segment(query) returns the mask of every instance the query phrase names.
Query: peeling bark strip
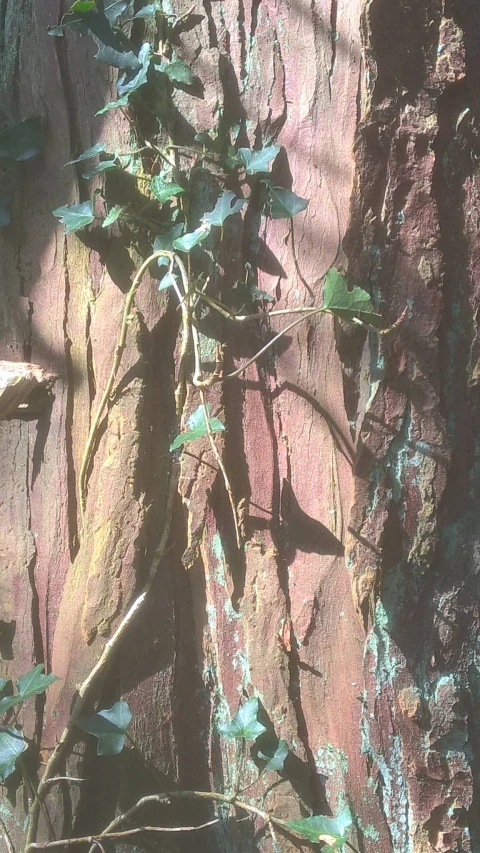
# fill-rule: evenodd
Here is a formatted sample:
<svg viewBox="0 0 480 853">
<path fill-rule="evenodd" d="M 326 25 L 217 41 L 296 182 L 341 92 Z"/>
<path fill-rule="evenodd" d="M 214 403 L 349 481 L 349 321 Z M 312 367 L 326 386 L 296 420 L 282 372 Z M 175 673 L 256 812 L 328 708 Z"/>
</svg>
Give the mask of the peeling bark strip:
<svg viewBox="0 0 480 853">
<path fill-rule="evenodd" d="M 354 502 L 350 517 L 348 560 L 355 599 L 369 629 L 366 651 L 363 743 L 394 851 L 476 849 L 480 830 L 478 786 L 479 734 L 478 606 L 478 472 L 477 315 L 479 304 L 478 261 L 478 125 L 480 54 L 480 7 L 465 2 L 386 2 L 371 0 L 364 9 L 363 26 L 367 76 L 363 115 L 356 139 L 356 177 L 348 239 L 349 270 L 357 280 L 367 282 L 390 322 L 408 306 L 408 318 L 390 341 L 373 342 L 368 396 L 359 430 Z"/>
</svg>

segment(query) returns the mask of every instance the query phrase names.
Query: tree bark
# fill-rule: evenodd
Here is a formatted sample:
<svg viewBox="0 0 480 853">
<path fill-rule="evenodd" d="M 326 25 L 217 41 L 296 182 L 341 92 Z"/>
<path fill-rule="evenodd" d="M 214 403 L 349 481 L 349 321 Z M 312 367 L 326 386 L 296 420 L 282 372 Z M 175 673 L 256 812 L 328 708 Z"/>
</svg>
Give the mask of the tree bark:
<svg viewBox="0 0 480 853">
<path fill-rule="evenodd" d="M 184 456 L 171 544 L 148 603 L 96 698 L 106 706 L 122 696 L 134 713 L 130 742 L 120 757 L 96 758 L 80 734 L 67 770 L 89 780 L 73 789 L 53 789 L 45 802 L 52 826 L 42 825 L 43 838 L 91 834 L 158 786 L 227 791 L 235 784 L 238 762 L 217 731 L 245 698 L 258 695 L 277 733 L 290 747 L 283 784 L 266 793 L 278 775 L 268 772 L 247 793 L 284 820 L 351 806 L 360 853 L 475 850 L 480 840 L 478 783 L 480 752 L 478 625 L 478 363 L 478 106 L 480 10 L 465 0 L 332 0 L 211 3 L 203 0 L 197 25 L 181 34 L 179 49 L 203 84 L 203 96 L 176 95 L 186 144 L 222 116 L 245 123 L 245 145 L 274 139 L 284 147 L 282 173 L 310 206 L 291 221 L 248 218 L 222 249 L 226 282 L 236 282 L 248 257 L 257 258 L 261 288 L 276 298 L 276 309 L 321 304 L 322 276 L 333 263 L 348 270 L 349 281 L 368 289 L 389 326 L 406 312 L 397 329 L 385 336 L 346 326 L 323 314 L 304 321 L 267 357 L 216 394 L 226 425 L 223 452 L 236 500 L 244 505 L 245 549 L 238 553 L 226 493 L 207 441 L 195 456 Z M 15 192 L 12 225 L 0 231 L 2 258 L 2 359 L 37 364 L 55 380 L 51 402 L 39 413 L 13 413 L 1 422 L 0 674 L 16 678 L 41 661 L 61 679 L 47 693 L 46 704 L 22 710 L 21 721 L 46 760 L 69 717 L 72 699 L 143 581 L 163 526 L 174 412 L 173 383 L 179 317 L 147 276 L 138 292 L 115 397 L 102 424 L 89 481 L 85 524 L 81 531 L 77 491 L 79 469 L 91 419 L 109 374 L 133 264 L 119 235 L 65 236 L 50 211 L 88 197 L 82 170 L 62 165 L 98 140 L 123 150 L 131 130 L 119 110 L 93 117 L 114 95 L 114 74 L 94 58 L 95 45 L 74 32 L 59 40 L 46 34 L 62 13 L 56 0 L 2 0 L 0 91 L 5 124 L 40 113 L 47 139 L 40 157 L 26 164 Z M 223 812 L 223 823 L 175 842 L 183 850 L 257 850 L 272 842 L 260 821 L 234 824 Z M 25 804 L 20 773 L 6 781 L 0 814 L 18 850 L 22 849 Z M 263 331 L 227 328 L 225 370 L 233 370 L 260 348 Z M 191 824 L 206 813 L 188 804 L 155 808 L 153 820 Z M 259 772 L 248 758 L 244 786 Z M 293 841 L 278 835 L 281 850 L 293 849 Z M 199 197 L 212 190 L 199 182 Z"/>
</svg>

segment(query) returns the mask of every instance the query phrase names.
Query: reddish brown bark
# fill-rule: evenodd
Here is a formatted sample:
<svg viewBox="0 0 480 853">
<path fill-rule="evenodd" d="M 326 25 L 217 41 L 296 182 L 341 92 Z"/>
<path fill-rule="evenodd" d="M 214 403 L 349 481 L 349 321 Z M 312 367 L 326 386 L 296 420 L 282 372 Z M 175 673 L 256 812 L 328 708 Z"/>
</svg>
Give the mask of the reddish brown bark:
<svg viewBox="0 0 480 853">
<path fill-rule="evenodd" d="M 181 36 L 181 51 L 205 86 L 202 100 L 180 92 L 177 105 L 197 132 L 212 127 L 219 107 L 228 118 L 247 119 L 248 141 L 275 139 L 284 146 L 295 192 L 310 199 L 308 210 L 289 221 L 248 221 L 223 250 L 222 265 L 233 282 L 253 244 L 260 249 L 261 284 L 284 309 L 321 301 L 321 276 L 335 260 L 348 267 L 350 279 L 370 291 L 389 324 L 409 310 L 398 330 L 385 338 L 338 326 L 326 315 L 308 320 L 290 333 L 271 359 L 253 366 L 214 398 L 225 410 L 224 452 L 236 499 L 245 504 L 245 554 L 236 553 L 227 499 L 207 442 L 183 464 L 174 535 L 146 611 L 102 689 L 105 704 L 123 696 L 134 710 L 133 738 L 167 781 L 185 788 L 228 788 L 234 776 L 234 756 L 218 737 L 218 724 L 234 714 L 242 697 L 257 695 L 291 751 L 284 784 L 267 795 L 266 806 L 284 819 L 350 804 L 359 846 L 364 851 L 468 850 L 478 844 L 478 535 L 478 332 L 477 142 L 480 10 L 468 2 L 359 0 L 211 4 L 204 0 L 201 23 Z M 98 140 L 124 147 L 129 127 L 120 114 L 91 118 L 113 95 L 113 76 L 93 58 L 94 46 L 74 33 L 59 41 L 45 32 L 59 17 L 58 2 L 2 1 L 4 50 L 0 75 L 2 108 L 10 121 L 38 112 L 46 124 L 46 149 L 26 167 L 15 195 L 13 225 L 2 231 L 2 359 L 33 362 L 56 376 L 53 401 L 43 412 L 1 421 L 1 673 L 16 677 L 40 659 L 63 680 L 49 689 L 44 716 L 23 712 L 27 736 L 37 733 L 46 757 L 68 718 L 73 692 L 89 671 L 143 578 L 162 528 L 173 412 L 172 378 L 178 322 L 148 277 L 140 288 L 114 402 L 102 429 L 90 478 L 84 535 L 80 537 L 76 483 L 89 423 L 110 368 L 131 268 L 118 238 L 90 246 L 56 226 L 51 209 L 84 198 L 85 185 L 65 162 Z M 98 830 L 118 806 L 123 809 L 160 784 L 130 746 L 120 759 L 95 759 L 79 740 L 68 768 L 90 778 L 69 800 L 53 791 L 47 802 L 56 835 Z M 260 824 L 245 823 L 181 841 L 204 850 L 261 849 Z M 229 331 L 225 368 L 231 369 L 259 349 L 262 333 Z M 13 783 L 4 792 L 1 814 L 20 850 L 25 806 Z M 249 795 L 259 798 L 276 777 L 268 773 Z M 322 524 L 347 548 L 345 555 L 324 535 Z M 174 818 L 194 822 L 190 806 Z M 247 762 L 246 785 L 258 772 Z"/>
</svg>

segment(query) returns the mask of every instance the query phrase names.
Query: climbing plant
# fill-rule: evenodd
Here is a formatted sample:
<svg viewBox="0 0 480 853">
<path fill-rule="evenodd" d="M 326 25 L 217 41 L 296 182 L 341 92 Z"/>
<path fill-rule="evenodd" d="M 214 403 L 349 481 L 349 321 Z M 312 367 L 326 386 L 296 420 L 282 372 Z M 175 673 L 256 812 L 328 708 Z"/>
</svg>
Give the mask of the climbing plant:
<svg viewBox="0 0 480 853">
<path fill-rule="evenodd" d="M 179 17 L 158 2 L 134 10 L 130 0 L 78 0 L 49 31 L 53 38 L 63 38 L 69 30 L 92 37 L 97 44 L 96 60 L 118 69 L 117 98 L 100 109 L 97 116 L 119 108 L 126 116 L 130 129 L 129 145 L 114 151 L 98 141 L 65 164 L 65 169 L 76 169 L 82 181 L 82 198 L 92 178 L 98 184 L 87 200 L 63 205 L 52 211 L 68 233 L 74 232 L 81 237 L 99 226 L 125 238 L 137 270 L 127 293 L 111 370 L 94 412 L 78 475 L 82 538 L 90 536 L 86 519 L 89 480 L 102 421 L 115 399 L 115 389 L 137 293 L 148 270 L 162 299 L 173 301 L 178 309 L 180 342 L 175 378 L 176 423 L 172 425 L 170 477 L 164 526 L 145 584 L 102 651 L 99 660 L 79 688 L 70 717 L 44 769 L 30 807 L 26 850 L 121 838 L 144 831 L 146 827 L 118 830 L 147 802 L 190 798 L 214 802 L 261 817 L 275 839 L 276 828 L 333 850 L 352 845 L 348 837 L 353 818 L 347 805 L 335 818 L 312 814 L 295 821 L 284 821 L 247 800 L 241 790 L 243 757 L 247 743 L 260 775 L 269 770 L 285 775 L 290 746 L 266 726 L 258 698 L 253 696 L 241 705 L 235 717 L 218 731 L 221 737 L 238 745 L 236 787 L 230 791 L 171 791 L 145 797 L 94 837 L 37 842 L 38 826 L 44 799 L 79 730 L 96 738 L 98 755 L 115 755 L 124 748 L 132 715 L 126 702 L 118 701 L 109 709 L 92 710 L 92 692 L 117 653 L 120 641 L 131 628 L 148 597 L 168 543 L 181 455 L 191 443 L 207 437 L 230 503 L 237 549 L 244 547 L 237 504 L 218 438 L 226 427 L 210 396 L 211 388 L 239 376 L 298 324 L 323 312 L 385 334 L 382 318 L 375 310 L 368 293 L 357 286 L 350 288 L 343 273 L 332 267 L 324 277 L 323 300 L 320 306 L 311 301 L 309 286 L 305 290 L 305 305 L 291 310 L 275 309 L 273 297 L 259 288 L 255 232 L 262 217 L 289 220 L 293 246 L 294 217 L 308 213 L 308 200 L 298 196 L 283 177 L 289 154 L 273 138 L 256 140 L 250 148 L 244 122 L 232 123 L 219 111 L 217 125 L 208 132 L 194 132 L 187 145 L 179 132 L 177 91 L 201 94 L 202 83 L 177 51 L 178 36 L 190 13 Z M 17 681 L 17 693 L 11 696 L 11 682 L 1 680 L 0 713 L 5 716 L 0 739 L 0 776 L 11 776 L 28 747 L 15 712 L 28 698 L 42 693 L 56 679 L 40 665 Z M 270 324 L 292 314 L 287 326 L 271 333 L 258 352 L 230 373 L 224 369 L 223 354 L 231 329 L 261 322 Z M 13 165 L 39 152 L 38 120 L 28 119 L 0 134 L 0 161 Z M 223 252 L 228 234 L 242 217 L 252 230 L 249 252 L 242 260 L 241 273 L 233 282 Z M 156 45 L 133 38 L 146 21 L 157 28 Z M 223 325 L 212 357 L 209 331 L 212 317 Z M 148 827 L 149 831 L 168 832 L 166 827 Z"/>
</svg>

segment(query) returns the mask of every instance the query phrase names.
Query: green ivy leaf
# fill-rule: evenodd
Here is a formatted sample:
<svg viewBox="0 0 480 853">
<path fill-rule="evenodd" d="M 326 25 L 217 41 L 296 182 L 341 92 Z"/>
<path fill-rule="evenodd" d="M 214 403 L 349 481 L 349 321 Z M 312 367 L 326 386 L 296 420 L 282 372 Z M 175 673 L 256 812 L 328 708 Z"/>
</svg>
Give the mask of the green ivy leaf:
<svg viewBox="0 0 480 853">
<path fill-rule="evenodd" d="M 337 269 L 331 268 L 327 273 L 325 279 L 323 309 L 330 312 L 343 319 L 351 322 L 355 317 L 375 327 L 382 327 L 384 323 L 383 318 L 375 312 L 369 294 L 356 285 L 352 290 L 348 290 L 346 279 Z"/>
<path fill-rule="evenodd" d="M 0 693 L 2 693 L 7 685 L 12 681 L 9 677 L 0 677 Z"/>
<path fill-rule="evenodd" d="M 88 201 L 74 205 L 67 205 L 60 207 L 53 211 L 53 215 L 59 218 L 60 222 L 65 225 L 65 234 L 78 230 L 85 227 L 94 221 L 95 217 L 93 211 L 93 201 Z"/>
<path fill-rule="evenodd" d="M 291 218 L 298 213 L 306 209 L 310 201 L 297 195 L 290 190 L 268 185 L 269 197 L 270 214 L 273 219 Z"/>
<path fill-rule="evenodd" d="M 115 169 L 119 169 L 122 167 L 115 156 L 113 159 L 104 160 L 100 162 L 91 170 L 85 173 L 82 173 L 82 177 L 87 180 L 91 179 L 94 176 L 107 170 Z"/>
<path fill-rule="evenodd" d="M 255 740 L 261 735 L 267 731 L 266 727 L 258 721 L 259 701 L 257 698 L 251 698 L 245 704 L 241 706 L 238 712 L 231 722 L 223 726 L 219 727 L 219 731 L 222 736 L 229 740 L 240 738 L 248 740 Z"/>
<path fill-rule="evenodd" d="M 44 664 L 39 664 L 30 672 L 18 679 L 16 683 L 18 694 L 13 696 L 6 697 L 0 700 L 0 715 L 4 714 L 13 707 L 22 703 L 32 696 L 44 692 L 54 681 L 58 680 L 56 676 L 52 674 L 48 675 L 43 674 Z"/>
<path fill-rule="evenodd" d="M 272 754 L 265 753 L 259 750 L 258 755 L 259 758 L 267 762 L 265 769 L 279 772 L 283 770 L 285 762 L 289 752 L 288 742 L 284 740 L 279 740 Z"/>
<path fill-rule="evenodd" d="M 163 60 L 159 65 L 155 64 L 155 70 L 166 75 L 171 81 L 189 85 L 194 84 L 197 79 L 191 69 L 185 61 L 180 59 L 177 59 L 170 62 Z"/>
<path fill-rule="evenodd" d="M 25 119 L 19 123 L 7 129 L 0 133 L 0 158 L 18 162 L 27 160 L 35 156 L 39 153 L 41 146 L 41 119 L 37 116 L 33 116 Z"/>
<path fill-rule="evenodd" d="M 109 0 L 103 0 L 103 13 L 107 18 L 110 24 L 111 25 L 115 24 L 116 20 L 124 13 L 130 4 L 132 0 L 114 0 L 114 2 L 109 2 Z"/>
<path fill-rule="evenodd" d="M 149 43 L 144 43 L 141 48 L 138 55 L 138 59 L 141 67 L 137 72 L 126 75 L 119 80 L 116 85 L 119 96 L 131 93 L 147 83 L 147 75 L 150 64 L 151 46 Z"/>
<path fill-rule="evenodd" d="M 132 713 L 126 702 L 121 701 L 114 704 L 111 709 L 106 709 L 88 717 L 81 716 L 75 724 L 83 731 L 98 738 L 97 749 L 97 755 L 115 755 L 121 752 L 125 743 L 127 730 L 132 718 Z"/>
<path fill-rule="evenodd" d="M 347 833 L 352 824 L 352 818 L 349 808 L 345 807 L 334 819 L 326 816 L 318 815 L 299 820 L 287 821 L 288 826 L 300 835 L 306 838 L 313 843 L 324 842 L 328 844 L 330 850 L 336 849 L 344 844 L 347 839 Z"/>
<path fill-rule="evenodd" d="M 21 735 L 14 727 L 0 731 L 0 781 L 3 781 L 15 771 L 15 766 L 17 758 L 27 749 L 28 745 Z"/>
<path fill-rule="evenodd" d="M 246 199 L 237 198 L 236 194 L 230 191 L 226 191 L 221 195 L 217 201 L 213 211 L 205 214 L 202 218 L 202 222 L 210 226 L 223 226 L 225 219 L 230 216 L 239 212 L 246 203 Z"/>
<path fill-rule="evenodd" d="M 158 235 L 155 239 L 153 247 L 153 251 L 156 252 L 161 250 L 168 251 L 173 251 L 174 249 L 173 242 L 179 238 L 183 231 L 184 227 L 183 223 L 177 223 L 168 231 L 161 235 Z M 160 257 L 158 260 L 158 266 L 162 267 L 169 264 L 169 259 L 166 257 Z"/>
<path fill-rule="evenodd" d="M 279 153 L 281 146 L 273 145 L 257 151 L 246 148 L 240 148 L 237 153 L 240 160 L 244 167 L 247 174 L 251 175 L 270 171 L 269 166 Z"/>
<path fill-rule="evenodd" d="M 91 11 L 96 8 L 96 0 L 75 0 L 71 7 L 71 11 L 81 13 L 86 13 Z"/>
<path fill-rule="evenodd" d="M 125 209 L 125 206 L 119 206 L 117 205 L 112 207 L 109 211 L 102 224 L 102 228 L 105 228 L 115 223 Z"/>
<path fill-rule="evenodd" d="M 180 238 L 173 241 L 173 248 L 178 251 L 189 253 L 194 247 L 205 240 L 208 236 L 210 232 L 210 227 L 201 226 L 193 232 L 187 233 Z"/>
<path fill-rule="evenodd" d="M 178 435 L 174 440 L 169 448 L 171 452 L 177 449 L 183 444 L 188 443 L 203 437 L 208 433 L 204 410 L 200 405 L 190 417 L 187 422 L 189 429 L 185 432 Z M 225 428 L 222 422 L 218 419 L 214 417 L 210 417 L 210 424 L 212 432 L 223 431 Z M 210 416 L 211 406 L 207 403 L 207 411 Z"/>
<path fill-rule="evenodd" d="M 151 179 L 150 190 L 161 203 L 167 202 L 168 200 L 185 192 L 184 188 L 178 184 L 173 182 L 165 182 L 160 176 L 156 176 Z"/>
<path fill-rule="evenodd" d="M 67 162 L 64 167 L 66 166 L 75 164 L 94 157 L 101 153 L 105 152 L 105 148 L 104 144 L 100 142 L 91 147 L 86 150 L 75 159 Z"/>
<path fill-rule="evenodd" d="M 107 103 L 104 107 L 97 111 L 95 115 L 98 116 L 102 115 L 111 110 L 120 107 L 127 106 L 129 101 L 129 95 L 127 94 L 121 98 L 120 98 L 115 101 Z"/>
<path fill-rule="evenodd" d="M 135 72 L 139 69 L 141 69 L 141 65 L 136 55 L 133 50 L 127 51 L 120 51 L 115 49 L 110 46 L 102 44 L 99 40 L 95 39 L 99 49 L 95 57 L 99 61 L 125 71 Z M 117 107 L 118 102 L 114 102 Z"/>
<path fill-rule="evenodd" d="M 157 3 L 153 3 L 147 5 L 142 8 L 134 15 L 134 19 L 141 18 L 141 19 L 155 15 L 159 11 L 161 11 L 161 6 Z"/>
<path fill-rule="evenodd" d="M 158 286 L 158 290 L 161 291 L 167 289 L 172 286 L 177 284 L 177 277 L 173 273 L 167 272 L 161 281 Z"/>
</svg>

